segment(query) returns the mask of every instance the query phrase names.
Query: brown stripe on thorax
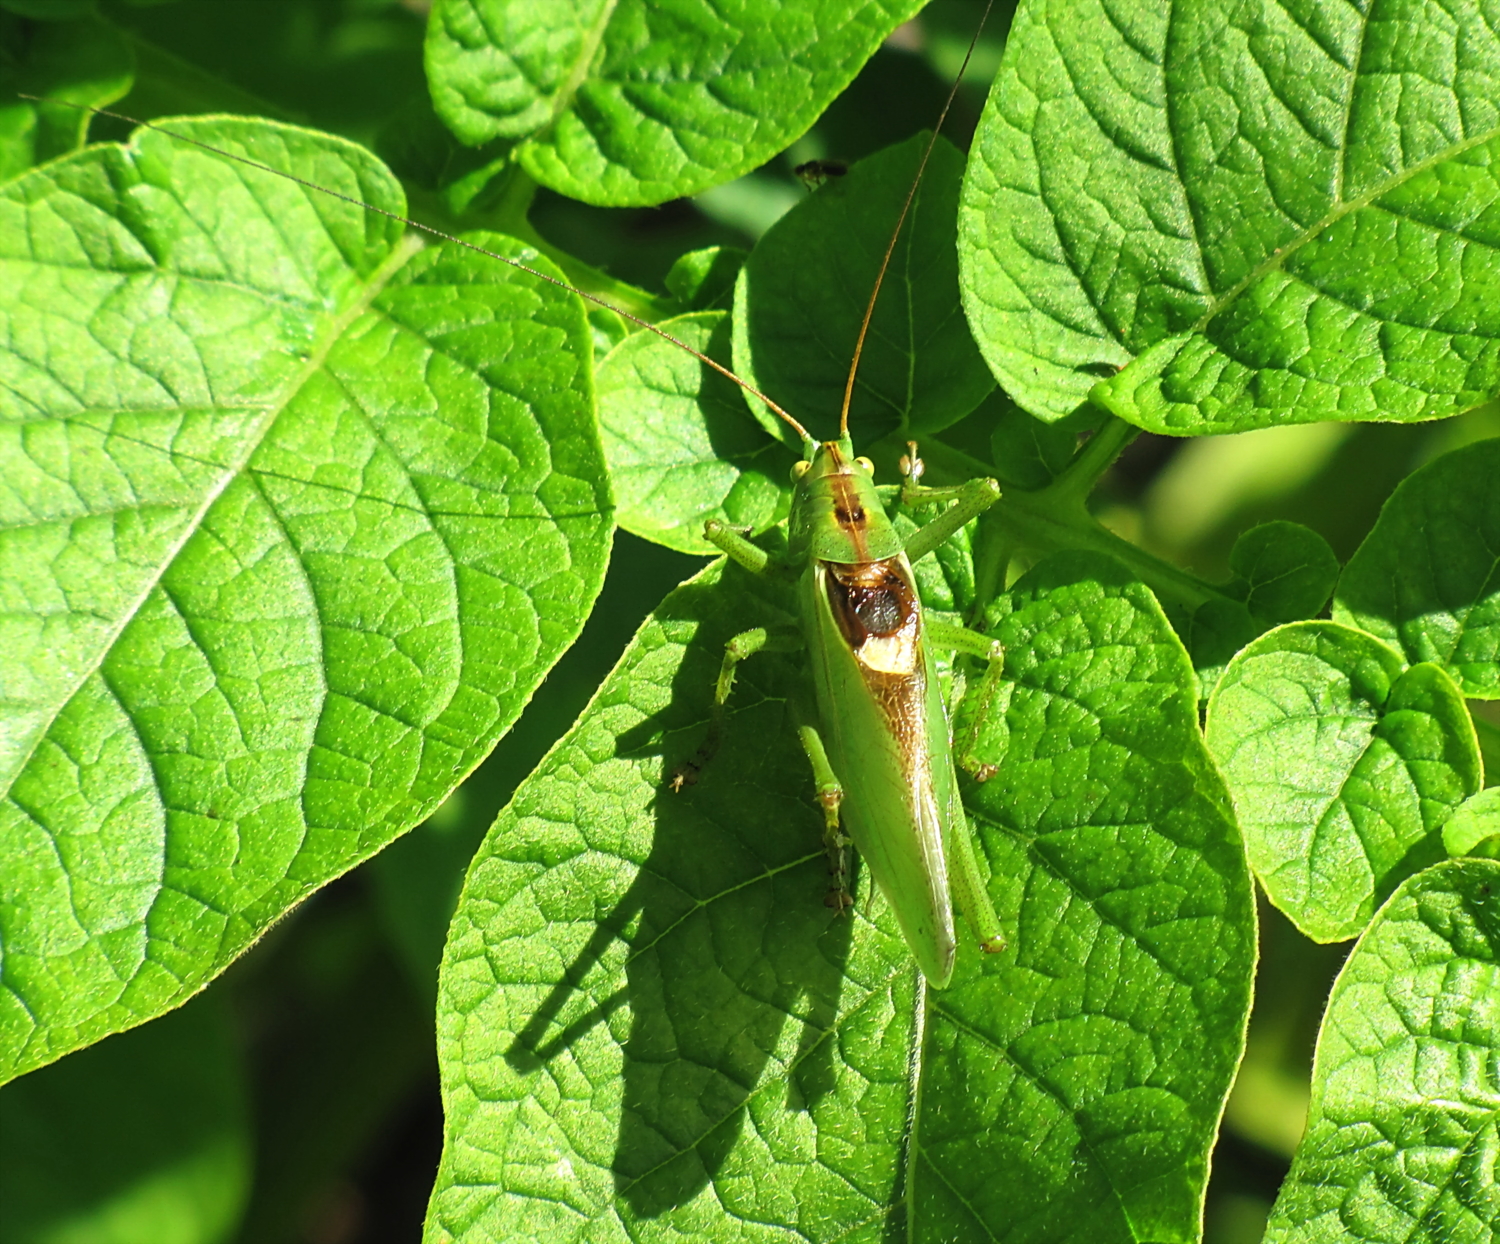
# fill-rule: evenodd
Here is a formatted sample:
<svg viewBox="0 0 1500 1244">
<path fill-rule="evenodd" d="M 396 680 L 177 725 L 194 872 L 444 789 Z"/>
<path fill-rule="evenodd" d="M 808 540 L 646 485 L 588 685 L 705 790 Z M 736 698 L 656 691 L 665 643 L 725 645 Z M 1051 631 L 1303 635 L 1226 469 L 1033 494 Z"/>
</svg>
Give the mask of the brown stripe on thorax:
<svg viewBox="0 0 1500 1244">
<path fill-rule="evenodd" d="M 834 464 L 840 468 L 840 473 L 829 476 L 834 516 L 840 528 L 851 540 L 857 561 L 870 561 L 868 538 L 868 516 L 863 506 L 855 479 L 847 473 L 848 467 L 835 444 L 827 446 Z"/>
</svg>

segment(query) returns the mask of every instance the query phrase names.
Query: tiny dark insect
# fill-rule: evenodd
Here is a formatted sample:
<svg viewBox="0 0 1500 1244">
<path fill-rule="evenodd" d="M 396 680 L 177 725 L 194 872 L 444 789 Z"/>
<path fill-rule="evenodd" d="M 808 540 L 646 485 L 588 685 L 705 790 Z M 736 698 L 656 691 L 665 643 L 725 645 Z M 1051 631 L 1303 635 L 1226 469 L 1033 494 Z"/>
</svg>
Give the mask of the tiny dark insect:
<svg viewBox="0 0 1500 1244">
<path fill-rule="evenodd" d="M 818 188 L 827 180 L 844 176 L 847 172 L 847 166 L 843 161 L 815 159 L 801 163 L 794 168 L 794 173 L 810 190 Z"/>
</svg>

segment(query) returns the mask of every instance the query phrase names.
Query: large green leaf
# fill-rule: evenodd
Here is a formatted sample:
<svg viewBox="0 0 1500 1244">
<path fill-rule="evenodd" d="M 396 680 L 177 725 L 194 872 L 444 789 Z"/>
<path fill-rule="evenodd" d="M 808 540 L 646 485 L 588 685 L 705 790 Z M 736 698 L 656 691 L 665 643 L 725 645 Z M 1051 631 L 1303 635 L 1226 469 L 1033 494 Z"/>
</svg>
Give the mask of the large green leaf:
<svg viewBox="0 0 1500 1244">
<path fill-rule="evenodd" d="M 574 198 L 601 205 L 655 204 L 724 183 L 766 162 L 807 130 L 894 28 L 920 10 L 921 0 L 748 0 L 734 7 L 707 8 L 681 0 L 587 0 L 541 5 L 529 0 L 437 0 L 429 27 L 426 60 L 437 112 L 463 141 L 474 146 L 500 137 L 517 141 L 518 160 L 537 181 Z"/>
<path fill-rule="evenodd" d="M 1334 618 L 1366 630 L 1403 651 L 1411 662 L 1428 661 L 1442 665 L 1470 697 L 1500 699 L 1500 439 L 1477 442 L 1448 454 L 1413 473 L 1390 495 L 1376 524 L 1348 564 L 1337 586 Z"/>
<path fill-rule="evenodd" d="M 1219 0 L 1029 0 L 1020 6 L 971 158 L 965 191 L 961 241 L 966 308 L 991 368 L 1021 404 L 1041 417 L 1059 418 L 1088 397 L 1143 428 L 1182 436 L 1329 419 L 1421 420 L 1456 413 L 1500 392 L 1500 6 L 1493 0 L 1336 5 L 1317 0 L 1251 0 L 1228 8 Z"/>
<path fill-rule="evenodd" d="M 692 786 L 673 794 L 667 776 L 700 745 L 724 641 L 769 615 L 771 587 L 719 562 L 666 598 L 578 722 L 504 811 L 472 865 L 445 955 L 438 1005 L 448 1140 L 429 1215 L 428 1239 L 887 1239 L 1196 1240 L 1209 1150 L 1241 1045 L 1255 949 L 1251 892 L 1227 797 L 1197 734 L 1193 671 L 1151 595 L 1096 558 L 1047 562 L 1014 592 L 1001 628 L 1009 682 L 999 729 L 985 730 L 986 747 L 1007 746 L 999 776 L 970 792 L 992 893 L 1013 947 L 997 957 L 963 946 L 952 988 L 924 991 L 889 911 L 860 872 L 852 915 L 828 910 L 820 818 L 787 707 L 802 678 L 795 656 L 763 655 L 741 667 L 720 752 Z"/>
<path fill-rule="evenodd" d="M 1265 1235 L 1268 1244 L 1323 1244 L 1330 1241 L 1418 1244 L 1480 1244 L 1493 1240 L 1500 1217 L 1500 1079 L 1500 862 L 1456 859 L 1409 878 L 1384 907 L 1351 954 L 1334 988 L 1318 1041 L 1307 1129 Z"/>
<path fill-rule="evenodd" d="M 98 147 L 12 182 L 0 202 L 0 631 L 1 935 L 6 952 L 0 1007 L 0 1075 L 12 1074 L 167 1009 L 196 991 L 296 901 L 421 819 L 487 751 L 579 628 L 601 581 L 612 524 L 594 413 L 588 328 L 574 296 L 457 247 L 424 251 L 388 219 L 154 132 L 125 147 Z M 167 127 L 399 212 L 400 191 L 370 155 L 344 142 L 286 126 L 218 119 Z"/>
<path fill-rule="evenodd" d="M 1461 803 L 1480 788 L 1482 770 L 1474 728 L 1459 690 L 1439 667 L 1427 663 L 1404 669 L 1396 652 L 1364 632 L 1332 622 L 1300 622 L 1277 628 L 1250 644 L 1231 661 L 1209 700 L 1205 736 L 1232 791 L 1251 863 L 1272 901 L 1315 941 L 1338 941 L 1359 934 L 1377 907 L 1404 878 L 1443 857 L 1441 826 Z"/>
<path fill-rule="evenodd" d="M 737 370 L 821 438 L 835 436 L 848 373 L 866 310 L 903 204 L 914 183 L 928 136 L 923 134 L 869 157 L 792 209 L 765 234 L 740 273 L 735 300 L 735 365 Z M 971 411 L 995 387 L 962 316 L 952 240 L 962 166 L 961 155 L 941 137 L 935 145 L 890 262 L 866 339 L 850 411 L 850 427 L 864 444 L 886 435 L 915 436 L 940 430 Z M 779 436 L 789 435 L 777 419 L 762 411 L 763 423 Z"/>
</svg>

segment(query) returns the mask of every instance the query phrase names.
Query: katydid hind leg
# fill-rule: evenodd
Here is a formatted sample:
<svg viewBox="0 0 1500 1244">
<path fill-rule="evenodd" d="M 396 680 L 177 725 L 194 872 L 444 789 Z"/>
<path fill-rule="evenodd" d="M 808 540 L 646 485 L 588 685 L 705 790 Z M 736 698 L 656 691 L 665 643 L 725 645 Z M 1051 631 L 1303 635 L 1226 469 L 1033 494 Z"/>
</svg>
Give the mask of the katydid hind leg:
<svg viewBox="0 0 1500 1244">
<path fill-rule="evenodd" d="M 981 951 L 988 954 L 999 953 L 1005 949 L 1006 943 L 999 919 L 989 898 L 986 884 L 975 854 L 973 832 L 965 815 L 954 818 L 949 828 L 947 847 L 950 886 L 955 904 Z"/>
</svg>

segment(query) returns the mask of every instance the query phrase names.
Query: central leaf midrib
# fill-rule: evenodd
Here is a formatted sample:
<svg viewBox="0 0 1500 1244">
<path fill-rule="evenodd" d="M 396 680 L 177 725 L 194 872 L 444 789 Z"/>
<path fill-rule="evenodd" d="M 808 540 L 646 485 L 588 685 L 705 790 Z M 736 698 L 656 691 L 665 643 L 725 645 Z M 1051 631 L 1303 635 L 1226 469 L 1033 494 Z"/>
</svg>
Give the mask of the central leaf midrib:
<svg viewBox="0 0 1500 1244">
<path fill-rule="evenodd" d="M 1291 241 L 1276 249 L 1227 290 L 1212 301 L 1203 315 L 1186 331 L 1190 334 L 1202 334 L 1213 318 L 1233 305 L 1236 299 L 1268 273 L 1282 267 L 1287 259 L 1343 218 L 1370 205 L 1375 200 L 1430 169 L 1467 151 L 1491 141 L 1500 135 L 1500 126 L 1495 126 L 1477 136 L 1450 146 L 1378 183 L 1358 198 L 1338 203 L 1318 221 L 1305 229 Z"/>
<path fill-rule="evenodd" d="M 588 76 L 616 7 L 619 0 L 605 0 L 594 23 L 587 31 L 579 47 L 579 52 L 561 85 L 553 95 L 547 122 L 531 136 L 531 141 L 547 141 Z"/>
<path fill-rule="evenodd" d="M 119 611 L 113 625 L 102 636 L 93 659 L 82 666 L 76 679 L 58 695 L 44 726 L 36 729 L 29 747 L 18 757 L 13 771 L 5 776 L 4 790 L 0 796 L 8 798 L 16 778 L 25 772 L 37 748 L 49 734 L 59 715 L 91 675 L 98 671 L 130 622 L 134 619 L 189 540 L 197 534 L 208 511 L 235 479 L 239 479 L 284 409 L 305 384 L 322 367 L 329 353 L 356 319 L 366 311 L 394 275 L 424 244 L 420 236 L 412 234 L 398 242 L 381 265 L 362 284 L 358 295 L 328 325 L 303 364 L 288 379 L 278 394 L 265 404 L 257 422 L 246 432 L 239 455 L 223 465 L 220 479 L 206 490 L 199 504 L 182 529 L 181 535 L 164 551 L 153 572 L 143 582 L 134 598 Z"/>
</svg>

